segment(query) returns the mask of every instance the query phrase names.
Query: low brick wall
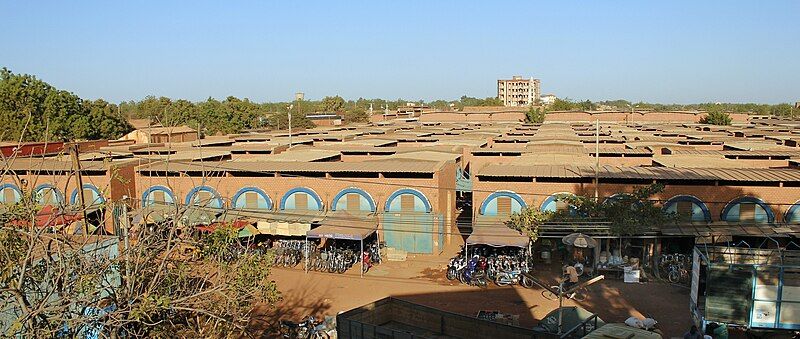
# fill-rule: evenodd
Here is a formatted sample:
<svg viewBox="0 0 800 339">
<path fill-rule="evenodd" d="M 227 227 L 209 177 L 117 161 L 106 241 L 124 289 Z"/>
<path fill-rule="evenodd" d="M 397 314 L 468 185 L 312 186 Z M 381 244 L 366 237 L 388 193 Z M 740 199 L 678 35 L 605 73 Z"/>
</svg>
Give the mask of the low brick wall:
<svg viewBox="0 0 800 339">
<path fill-rule="evenodd" d="M 510 339 L 551 338 L 558 338 L 556 336 L 537 333 L 529 329 L 488 321 L 440 310 L 390 297 L 388 297 L 337 315 L 337 337 L 342 338 L 360 338 L 364 339 L 379 338 L 423 338 L 405 331 L 400 331 L 384 326 L 390 322 L 406 324 L 439 335 L 460 338 L 506 338 Z"/>
</svg>

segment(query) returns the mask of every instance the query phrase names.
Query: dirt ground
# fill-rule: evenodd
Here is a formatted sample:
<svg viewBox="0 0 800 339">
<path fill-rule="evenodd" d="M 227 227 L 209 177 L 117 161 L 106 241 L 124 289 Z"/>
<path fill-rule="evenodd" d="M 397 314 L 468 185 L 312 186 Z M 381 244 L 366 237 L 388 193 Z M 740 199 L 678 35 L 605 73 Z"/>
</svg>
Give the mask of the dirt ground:
<svg viewBox="0 0 800 339">
<path fill-rule="evenodd" d="M 283 301 L 273 310 L 264 314 L 266 319 L 288 319 L 298 321 L 310 315 L 320 317 L 348 310 L 388 296 L 392 296 L 436 308 L 469 316 L 475 316 L 479 310 L 494 310 L 509 314 L 519 315 L 520 326 L 533 327 L 545 316 L 557 307 L 558 302 L 543 298 L 539 288 L 527 289 L 518 286 L 510 287 L 499 287 L 492 285 L 486 289 L 461 285 L 446 280 L 444 272 L 449 256 L 409 255 L 406 262 L 386 262 L 374 268 L 363 278 L 358 276 L 358 269 L 352 269 L 344 275 L 314 272 L 305 273 L 300 269 L 275 268 L 272 275 L 283 295 Z M 619 280 L 607 279 L 590 287 L 591 295 L 583 302 L 565 301 L 565 305 L 578 305 L 597 314 L 606 322 L 621 322 L 631 316 L 650 316 L 657 320 L 666 338 L 682 336 L 690 325 L 688 306 L 689 293 L 688 288 L 661 283 L 626 284 Z M 557 274 L 554 269 L 538 267 L 536 275 L 545 281 L 553 281 Z"/>
</svg>

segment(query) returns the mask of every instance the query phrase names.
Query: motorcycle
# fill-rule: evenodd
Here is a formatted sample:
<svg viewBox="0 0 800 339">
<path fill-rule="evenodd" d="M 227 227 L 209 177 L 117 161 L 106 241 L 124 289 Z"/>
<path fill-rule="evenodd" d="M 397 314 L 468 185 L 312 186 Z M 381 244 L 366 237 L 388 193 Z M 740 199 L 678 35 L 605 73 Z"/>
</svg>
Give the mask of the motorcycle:
<svg viewBox="0 0 800 339">
<path fill-rule="evenodd" d="M 368 270 L 372 267 L 371 255 L 370 251 L 364 251 L 362 254 L 362 272 L 367 274 Z"/>
<path fill-rule="evenodd" d="M 527 277 L 522 275 L 522 270 L 504 270 L 499 272 L 496 276 L 494 281 L 497 286 L 504 286 L 516 284 L 520 284 L 526 288 L 532 288 L 533 284 L 533 281 Z"/>
<path fill-rule="evenodd" d="M 483 288 L 487 286 L 485 278 L 485 271 L 479 268 L 483 265 L 485 268 L 485 260 L 483 260 L 476 254 L 468 263 L 466 268 L 463 270 L 463 274 L 460 277 L 461 282 L 465 284 L 473 286 L 477 286 Z"/>
<path fill-rule="evenodd" d="M 466 263 L 463 256 L 458 256 L 451 259 L 447 269 L 446 276 L 447 279 L 452 281 L 458 278 L 466 267 Z"/>
<path fill-rule="evenodd" d="M 314 316 L 309 316 L 307 319 L 299 323 L 285 320 L 280 320 L 280 331 L 283 338 L 320 338 L 318 339 L 327 338 L 331 338 L 331 333 L 336 331 L 329 329 L 330 325 L 327 321 L 318 323 Z"/>
</svg>

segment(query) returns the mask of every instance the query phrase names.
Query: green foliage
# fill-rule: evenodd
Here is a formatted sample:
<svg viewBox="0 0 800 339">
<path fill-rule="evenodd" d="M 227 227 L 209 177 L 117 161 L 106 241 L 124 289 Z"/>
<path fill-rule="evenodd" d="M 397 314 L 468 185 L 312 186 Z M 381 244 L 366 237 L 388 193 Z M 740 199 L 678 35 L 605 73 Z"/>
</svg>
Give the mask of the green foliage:
<svg viewBox="0 0 800 339">
<path fill-rule="evenodd" d="M 344 113 L 344 119 L 345 123 L 352 123 L 369 122 L 370 117 L 366 111 L 363 108 L 357 107 Z"/>
<path fill-rule="evenodd" d="M 556 98 L 554 102 L 548 108 L 552 111 L 562 111 L 579 110 L 586 111 L 595 110 L 597 107 L 597 105 L 589 100 L 587 100 L 580 102 L 574 102 L 567 98 L 564 99 Z"/>
<path fill-rule="evenodd" d="M 202 253 L 204 257 L 219 259 L 224 257 L 229 252 L 231 244 L 237 239 L 238 231 L 234 228 L 225 226 L 216 228 L 214 231 L 202 238 Z"/>
<path fill-rule="evenodd" d="M 540 107 L 536 107 L 532 106 L 528 111 L 526 114 L 526 122 L 529 123 L 543 123 L 545 119 L 546 113 L 546 109 L 544 109 Z"/>
<path fill-rule="evenodd" d="M 539 226 L 552 218 L 554 214 L 549 212 L 542 212 L 535 208 L 525 208 L 517 213 L 513 213 L 505 224 L 506 226 L 523 234 L 530 238 L 532 241 L 536 241 L 538 237 Z"/>
<path fill-rule="evenodd" d="M 661 184 L 652 184 L 647 186 L 635 187 L 632 193 L 620 194 L 602 201 L 597 201 L 592 197 L 580 195 L 567 195 L 559 196 L 557 200 L 566 202 L 571 207 L 572 211 L 559 213 L 554 216 L 552 220 L 573 222 L 577 220 L 592 221 L 606 221 L 611 223 L 611 232 L 616 235 L 634 235 L 650 229 L 659 227 L 675 219 L 674 215 L 666 214 L 653 202 L 652 196 L 661 193 L 665 187 Z"/>
<path fill-rule="evenodd" d="M 783 103 L 781 104 L 775 105 L 770 108 L 770 112 L 772 115 L 781 116 L 785 116 L 787 117 L 793 114 L 793 106 L 787 103 Z"/>
<path fill-rule="evenodd" d="M 707 112 L 706 116 L 700 119 L 700 123 L 716 125 L 730 125 L 732 120 L 732 119 L 728 113 L 723 111 L 719 106 L 711 106 Z"/>
<path fill-rule="evenodd" d="M 341 97 L 337 95 L 332 97 L 331 96 L 327 96 L 323 99 L 321 103 L 321 107 L 324 112 L 329 112 L 338 113 L 343 111 L 345 107 L 345 100 Z"/>
<path fill-rule="evenodd" d="M 503 106 L 502 102 L 499 98 L 495 97 L 488 97 L 484 99 L 480 99 L 471 97 L 465 95 L 460 98 L 458 105 L 462 108 L 465 106 Z"/>
<path fill-rule="evenodd" d="M 119 113 L 119 108 L 102 100 L 85 101 L 72 93 L 57 89 L 33 76 L 15 74 L 3 67 L 0 71 L 0 140 L 44 141 L 62 141 L 96 139 L 117 139 L 132 128 Z"/>
</svg>

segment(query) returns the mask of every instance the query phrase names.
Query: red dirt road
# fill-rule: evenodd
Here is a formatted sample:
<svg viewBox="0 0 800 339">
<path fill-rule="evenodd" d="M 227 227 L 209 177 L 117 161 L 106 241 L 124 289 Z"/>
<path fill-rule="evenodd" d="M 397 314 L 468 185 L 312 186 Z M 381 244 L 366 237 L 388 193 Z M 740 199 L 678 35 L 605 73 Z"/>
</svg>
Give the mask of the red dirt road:
<svg viewBox="0 0 800 339">
<path fill-rule="evenodd" d="M 282 293 L 283 301 L 278 304 L 275 310 L 266 314 L 266 319 L 288 319 L 296 321 L 313 314 L 318 317 L 336 314 L 388 296 L 392 296 L 448 311 L 473 316 L 480 310 L 495 310 L 505 313 L 519 315 L 521 327 L 534 327 L 542 317 L 557 307 L 558 302 L 544 299 L 539 288 L 525 289 L 518 286 L 510 287 L 497 287 L 492 285 L 486 290 L 447 281 L 443 276 L 447 258 L 432 256 L 410 256 L 406 262 L 386 262 L 370 271 L 364 278 L 359 277 L 357 268 L 343 275 L 315 272 L 305 273 L 300 269 L 275 268 L 272 275 Z M 651 316 L 659 322 L 659 327 L 667 338 L 681 336 L 688 329 L 690 322 L 688 310 L 688 289 L 663 283 L 627 284 L 617 280 L 606 280 L 591 286 L 591 296 L 582 302 L 565 301 L 565 305 L 578 305 L 597 314 L 607 322 L 621 322 L 631 316 Z M 546 281 L 551 281 L 555 275 L 550 272 L 536 272 Z"/>
</svg>

